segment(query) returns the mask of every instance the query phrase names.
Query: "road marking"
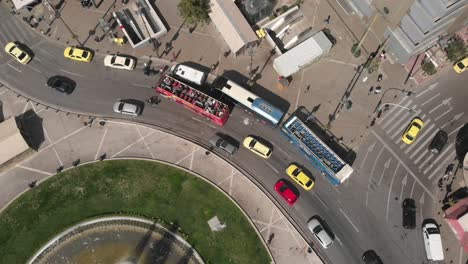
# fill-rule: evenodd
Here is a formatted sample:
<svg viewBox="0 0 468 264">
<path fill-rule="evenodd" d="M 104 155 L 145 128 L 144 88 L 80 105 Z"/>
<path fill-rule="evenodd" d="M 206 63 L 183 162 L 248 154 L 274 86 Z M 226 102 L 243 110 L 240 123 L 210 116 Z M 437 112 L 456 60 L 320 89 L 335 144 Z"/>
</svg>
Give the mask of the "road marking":
<svg viewBox="0 0 468 264">
<path fill-rule="evenodd" d="M 383 122 L 382 121 L 388 117 L 392 113 L 397 109 L 401 109 L 400 108 L 394 107 L 390 108 L 386 113 L 385 116 L 380 120 L 379 124 Z M 410 98 L 408 97 L 404 97 L 403 99 L 398 102 L 397 103 L 397 104 L 402 105 L 404 101 L 405 101 Z M 405 104 L 409 105 L 406 103 L 405 103 Z"/>
<path fill-rule="evenodd" d="M 319 196 L 318 196 L 314 193 L 312 194 L 324 205 L 325 209 L 327 209 L 328 211 L 329 207 Z"/>
<path fill-rule="evenodd" d="M 340 243 L 341 246 L 343 246 L 343 244 L 337 235 L 335 235 L 336 240 Z M 461 260 L 460 263 L 461 264 Z"/>
<path fill-rule="evenodd" d="M 102 147 L 103 144 L 107 133 L 109 128 L 109 125 L 107 125 L 105 129 L 102 137 L 97 150 L 95 155 L 94 160 L 98 160 L 97 159 L 101 151 Z"/>
<path fill-rule="evenodd" d="M 281 147 L 276 146 L 275 148 L 279 150 L 285 154 L 286 156 L 290 158 L 290 156 L 287 152 L 280 148 Z"/>
<path fill-rule="evenodd" d="M 391 193 L 392 188 L 394 180 L 395 177 L 399 168 L 400 164 L 401 163 L 398 163 L 394 173 L 392 177 L 392 178 L 389 188 L 387 198 L 386 215 L 386 221 L 388 221 L 389 206 Z"/>
<path fill-rule="evenodd" d="M 399 197 L 398 196 L 399 201 L 401 201 L 403 196 L 404 187 L 406 186 L 407 182 L 407 178 L 408 174 L 406 173 L 405 177 L 403 178 L 401 187 Z"/>
<path fill-rule="evenodd" d="M 452 143 L 447 146 L 447 147 L 443 152 L 439 154 L 437 158 L 425 169 L 423 173 L 426 174 L 429 172 L 429 171 L 433 166 L 435 164 L 439 165 L 439 160 L 446 155 L 449 150 L 453 147 L 454 143 Z M 433 177 L 429 177 L 430 180 Z"/>
<path fill-rule="evenodd" d="M 152 88 L 152 87 L 148 85 L 138 84 L 133 83 L 130 85 L 141 87 L 148 88 Z"/>
<path fill-rule="evenodd" d="M 362 169 L 364 165 L 366 160 L 367 160 L 369 153 L 373 151 L 374 148 L 376 143 L 375 142 L 370 146 L 369 146 L 365 155 L 359 167 L 359 169 Z"/>
<path fill-rule="evenodd" d="M 424 210 L 422 210 L 424 202 L 425 193 L 424 192 L 421 196 L 420 200 L 419 198 L 420 207 L 421 209 L 419 210 L 420 214 L 420 220 L 422 223 L 423 216 L 422 211 Z"/>
<path fill-rule="evenodd" d="M 378 186 L 380 186 L 386 171 L 389 167 L 392 160 L 392 158 L 389 158 L 385 164 L 384 163 L 384 168 L 381 174 L 381 176 L 378 183 Z"/>
<path fill-rule="evenodd" d="M 345 65 L 351 66 L 354 67 L 358 67 L 358 65 L 356 64 L 344 62 L 332 59 L 324 59 L 324 60 L 340 64 Z"/>
<path fill-rule="evenodd" d="M 434 120 L 435 121 L 436 121 L 445 115 L 453 110 L 454 109 L 450 107 L 450 109 L 443 113 Z"/>
<path fill-rule="evenodd" d="M 201 120 L 198 119 L 194 117 L 191 118 L 196 121 L 197 121 L 206 125 L 212 128 L 217 129 L 218 129 L 218 128 L 206 123 Z"/>
<path fill-rule="evenodd" d="M 440 170 L 444 167 L 442 166 L 437 166 L 428 178 L 430 180 L 434 177 L 437 172 L 442 171 Z M 441 162 L 437 164 L 448 164 L 449 162 L 449 161 L 453 159 L 454 155 L 449 155 Z M 436 178 L 437 180 L 437 177 Z"/>
<path fill-rule="evenodd" d="M 381 148 L 378 154 L 377 155 L 376 160 L 374 162 L 368 182 L 367 190 L 366 195 L 366 208 L 368 205 L 368 201 L 369 191 L 371 184 L 372 179 L 374 174 L 375 167 L 384 149 L 385 148 Z"/>
<path fill-rule="evenodd" d="M 428 91 L 433 89 L 434 88 L 438 85 L 438 82 L 431 84 L 429 87 L 422 92 L 420 93 L 418 92 L 416 96 L 416 98 L 424 94 Z"/>
<path fill-rule="evenodd" d="M 395 118 L 405 109 L 401 108 L 398 108 L 398 110 L 395 114 L 392 115 L 390 119 L 386 120 L 385 118 L 380 120 L 380 122 L 378 122 L 379 126 L 384 120 L 386 121 L 385 124 L 382 125 L 382 128 L 384 128 L 390 124 L 393 120 Z M 408 107 L 412 102 L 412 100 L 410 100 L 403 105 L 404 107 Z M 397 107 L 392 107 L 386 115 L 387 116 L 389 116 L 392 111 L 392 110 L 397 109 Z"/>
<path fill-rule="evenodd" d="M 449 136 L 453 134 L 459 130 L 461 128 L 467 124 L 463 124 L 461 125 L 453 131 L 447 135 L 449 135 Z"/>
<path fill-rule="evenodd" d="M 449 105 L 452 98 L 451 96 L 450 98 L 448 98 L 444 100 L 438 105 L 430 110 L 429 113 L 430 114 L 435 111 L 439 108 L 445 105 Z"/>
<path fill-rule="evenodd" d="M 433 155 L 431 155 L 432 153 L 418 166 L 418 171 L 420 171 L 426 164 L 426 166 L 431 163 L 430 162 L 431 158 L 433 158 Z M 424 155 L 420 155 L 418 158 L 418 160 L 425 156 L 426 153 L 430 153 L 429 152 L 425 152 Z"/>
<path fill-rule="evenodd" d="M 397 135 L 402 133 L 402 128 L 403 130 L 405 129 L 407 125 L 404 127 L 400 126 L 403 125 L 401 124 L 408 123 L 408 120 L 410 120 L 410 113 L 406 112 L 399 118 L 399 120 L 394 121 L 392 126 L 388 128 L 385 129 L 386 134 L 389 135 L 395 129 L 396 129 L 394 133 L 389 137 L 392 139 L 394 139 Z"/>
<path fill-rule="evenodd" d="M 34 57 L 34 60 L 41 62 L 43 60 L 38 59 L 40 58 Z"/>
<path fill-rule="evenodd" d="M 60 70 L 60 71 L 73 75 L 80 76 L 78 77 L 83 77 L 85 76 L 75 73 L 71 72 L 61 69 Z"/>
<path fill-rule="evenodd" d="M 79 132 L 84 129 L 88 127 L 89 126 L 84 126 L 67 135 L 56 141 L 52 143 L 46 147 L 38 151 L 40 152 L 40 153 L 55 145 Z"/>
<path fill-rule="evenodd" d="M 417 181 L 419 185 L 423 188 L 425 192 L 427 192 L 430 197 L 434 200 L 436 200 L 435 196 L 429 191 L 410 169 L 399 157 L 390 147 L 386 142 L 384 142 L 382 138 L 373 130 L 371 130 L 371 133 L 373 133 L 396 159 L 401 163 L 404 168 L 408 171 L 415 181 Z"/>
<path fill-rule="evenodd" d="M 423 103 L 422 102 L 421 107 L 428 103 L 440 95 L 440 93 L 439 93 L 435 95 L 434 96 L 427 100 Z"/>
<path fill-rule="evenodd" d="M 464 112 L 461 113 L 456 115 L 448 122 L 439 128 L 442 130 L 444 127 L 457 120 L 461 117 L 463 116 Z"/>
<path fill-rule="evenodd" d="M 278 175 L 279 173 L 279 171 L 274 168 L 269 162 L 265 161 L 265 163 L 267 163 Z"/>
<path fill-rule="evenodd" d="M 63 166 L 63 163 L 58 154 L 55 148 L 52 148 L 61 166 Z"/>
<path fill-rule="evenodd" d="M 17 165 L 15 166 L 29 171 L 30 171 L 39 173 L 44 175 L 51 176 L 53 175 L 53 173 L 48 172 L 32 168 L 23 166 L 21 165 Z"/>
<path fill-rule="evenodd" d="M 41 71 L 29 65 L 30 68 L 37 72 L 42 73 Z"/>
<path fill-rule="evenodd" d="M 110 157 L 113 158 L 120 154 L 126 150 L 133 146 L 139 142 L 144 140 L 147 137 L 153 134 L 156 130 L 152 130 L 152 131 L 148 133 L 148 134 L 144 136 L 139 138 L 139 139 L 134 142 L 130 144 L 113 155 Z M 187 156 L 192 155 L 193 155 L 195 151 L 191 151 L 193 152 Z"/>
<path fill-rule="evenodd" d="M 18 72 L 20 72 L 21 74 L 22 71 L 13 66 L 8 63 L 7 64 L 7 65 Z"/>
<path fill-rule="evenodd" d="M 421 144 L 420 145 L 410 156 L 410 159 L 414 159 L 412 158 L 418 154 L 421 149 L 425 146 L 427 146 L 428 141 L 432 139 L 437 132 L 437 130 L 435 131 L 433 131 L 429 137 Z M 418 158 L 415 162 L 416 165 L 417 163 L 418 162 L 420 158 Z"/>
<path fill-rule="evenodd" d="M 413 196 L 414 189 L 415 187 L 416 181 L 414 181 L 411 189 L 410 198 L 414 197 Z"/>
<path fill-rule="evenodd" d="M 351 220 L 341 208 L 339 209 L 341 212 L 345 217 L 351 224 L 358 233 L 359 231 L 358 229 Z"/>
</svg>

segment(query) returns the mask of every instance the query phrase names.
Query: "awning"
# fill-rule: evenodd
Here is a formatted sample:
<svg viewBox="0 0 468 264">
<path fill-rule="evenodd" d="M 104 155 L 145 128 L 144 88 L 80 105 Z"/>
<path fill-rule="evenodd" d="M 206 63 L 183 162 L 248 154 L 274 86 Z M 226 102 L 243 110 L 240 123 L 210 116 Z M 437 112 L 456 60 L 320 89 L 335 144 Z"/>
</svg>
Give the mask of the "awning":
<svg viewBox="0 0 468 264">
<path fill-rule="evenodd" d="M 38 1 L 36 0 L 12 0 L 13 3 L 16 9 L 17 10 L 18 10 L 24 7 L 33 3 L 35 3 Z"/>
<path fill-rule="evenodd" d="M 257 37 L 245 18 L 233 1 L 217 0 L 211 0 L 211 12 L 208 14 L 214 23 L 233 53 L 237 53 L 242 48 L 249 43 L 256 41 Z"/>
</svg>

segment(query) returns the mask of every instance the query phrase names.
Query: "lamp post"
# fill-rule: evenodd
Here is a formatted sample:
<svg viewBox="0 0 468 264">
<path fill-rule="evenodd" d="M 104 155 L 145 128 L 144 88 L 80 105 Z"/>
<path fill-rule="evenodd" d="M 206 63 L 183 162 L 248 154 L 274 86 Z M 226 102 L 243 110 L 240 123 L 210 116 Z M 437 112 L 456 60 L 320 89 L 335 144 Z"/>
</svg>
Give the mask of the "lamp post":
<svg viewBox="0 0 468 264">
<path fill-rule="evenodd" d="M 379 109 L 382 103 L 384 97 L 387 92 L 391 90 L 397 90 L 403 92 L 401 93 L 406 93 L 407 97 L 408 96 L 414 95 L 414 93 L 410 91 L 406 91 L 405 89 L 397 88 L 387 88 L 383 93 L 377 105 L 374 110 L 373 114 L 378 111 L 376 110 Z"/>
</svg>

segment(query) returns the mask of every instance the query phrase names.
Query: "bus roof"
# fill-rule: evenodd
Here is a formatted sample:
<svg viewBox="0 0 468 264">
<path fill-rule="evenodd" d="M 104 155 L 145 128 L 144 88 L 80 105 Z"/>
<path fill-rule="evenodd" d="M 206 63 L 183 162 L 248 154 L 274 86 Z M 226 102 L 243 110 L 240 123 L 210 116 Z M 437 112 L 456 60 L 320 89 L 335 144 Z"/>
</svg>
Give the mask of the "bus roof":
<svg viewBox="0 0 468 264">
<path fill-rule="evenodd" d="M 251 108 L 254 101 L 259 98 L 258 96 L 234 82 L 224 77 L 220 76 L 215 79 L 213 83 L 213 87 L 219 90 L 223 93 L 249 108 Z"/>
<path fill-rule="evenodd" d="M 172 74 L 179 77 L 191 82 L 199 85 L 203 85 L 207 76 L 205 72 L 195 69 L 191 67 L 180 64 L 174 65 L 171 69 Z"/>
<path fill-rule="evenodd" d="M 259 114 L 271 121 L 275 125 L 279 123 L 284 115 L 285 114 L 283 111 L 276 107 L 271 104 L 265 100 L 261 98 L 256 98 L 252 104 L 252 108 Z"/>
</svg>

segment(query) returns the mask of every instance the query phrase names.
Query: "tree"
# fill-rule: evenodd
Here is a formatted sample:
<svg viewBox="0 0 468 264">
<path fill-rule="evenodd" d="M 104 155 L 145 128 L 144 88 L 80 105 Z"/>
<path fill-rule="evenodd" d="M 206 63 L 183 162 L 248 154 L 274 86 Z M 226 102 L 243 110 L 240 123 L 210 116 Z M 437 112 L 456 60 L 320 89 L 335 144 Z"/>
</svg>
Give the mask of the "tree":
<svg viewBox="0 0 468 264">
<path fill-rule="evenodd" d="M 425 62 L 422 66 L 422 69 L 426 74 L 431 75 L 435 74 L 437 71 L 434 65 L 431 61 L 429 61 Z"/>
<path fill-rule="evenodd" d="M 210 0 L 181 0 L 178 5 L 178 9 L 181 16 L 185 19 L 187 23 L 191 25 L 200 24 L 202 25 L 209 22 L 210 18 L 209 17 L 209 13 L 211 12 L 210 5 Z"/>
<path fill-rule="evenodd" d="M 451 37 L 449 42 L 445 50 L 447 54 L 447 58 L 452 62 L 457 62 L 465 57 L 467 53 L 467 47 L 464 42 L 458 35 L 455 35 Z"/>
</svg>

